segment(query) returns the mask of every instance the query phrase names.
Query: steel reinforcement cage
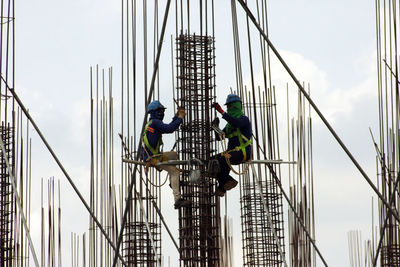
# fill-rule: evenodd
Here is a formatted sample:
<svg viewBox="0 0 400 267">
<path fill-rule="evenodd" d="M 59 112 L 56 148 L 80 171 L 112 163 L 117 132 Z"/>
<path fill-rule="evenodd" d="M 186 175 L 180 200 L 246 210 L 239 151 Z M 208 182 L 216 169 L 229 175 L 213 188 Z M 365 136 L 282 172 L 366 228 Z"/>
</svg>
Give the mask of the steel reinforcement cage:
<svg viewBox="0 0 400 267">
<path fill-rule="evenodd" d="M 0 266 L 11 266 L 13 259 L 13 241 L 12 237 L 14 213 L 13 212 L 13 196 L 12 187 L 10 181 L 10 177 L 7 168 L 6 162 L 3 153 L 0 153 L 0 223 Z M 13 153 L 14 149 L 13 146 L 14 142 L 13 133 L 13 128 L 9 126 L 4 127 L 4 122 L 0 129 L 1 133 L 1 137 L 4 144 L 8 160 L 11 166 L 9 167 L 13 168 Z"/>
<path fill-rule="evenodd" d="M 160 179 L 160 174 L 155 170 L 150 170 L 146 178 L 140 176 L 140 180 L 147 180 L 146 184 L 140 183 L 138 191 L 140 192 L 140 196 L 136 194 L 132 197 L 131 212 L 126 227 L 126 231 L 124 235 L 124 240 L 123 253 L 126 263 L 130 266 L 161 266 L 157 261 L 161 256 L 161 227 L 160 220 L 157 215 L 153 203 L 157 202 L 160 196 L 160 192 L 152 185 L 156 183 L 155 181 Z M 143 174 L 144 170 L 140 169 L 139 175 Z M 144 208 L 144 213 L 140 210 Z M 149 231 L 150 229 L 151 237 Z"/>
<path fill-rule="evenodd" d="M 185 160 L 195 158 L 207 162 L 216 150 L 215 137 L 210 124 L 213 113 L 211 108 L 215 95 L 215 88 L 214 39 L 208 36 L 190 35 L 181 34 L 177 39 L 177 98 L 181 106 L 186 108 L 187 113 L 178 135 L 178 149 L 180 158 Z M 182 197 L 192 201 L 192 206 L 179 209 L 179 237 L 181 251 L 180 256 L 181 265 L 188 266 L 220 266 L 220 222 L 219 199 L 214 194 L 216 182 L 205 174 L 206 166 L 200 166 L 201 172 L 201 182 L 193 183 L 189 181 L 189 168 L 185 166 L 180 179 L 180 188 Z"/>
<path fill-rule="evenodd" d="M 283 260 L 276 242 L 272 229 L 276 232 L 281 248 L 284 254 L 284 225 L 282 195 L 277 181 L 265 164 L 252 167 L 240 177 L 240 196 L 241 216 L 242 238 L 243 266 L 283 266 Z M 277 117 L 274 88 L 268 88 L 257 92 L 259 95 L 257 103 L 251 96 L 255 94 L 255 91 L 244 90 L 240 95 L 244 101 L 243 107 L 245 113 L 249 118 L 252 123 L 253 135 L 253 145 L 252 159 L 279 159 L 278 141 L 276 128 Z M 263 198 L 268 209 L 273 226 L 269 222 L 262 198 Z M 277 179 L 280 179 L 280 166 L 273 166 L 274 172 L 278 175 Z M 246 168 L 246 162 L 241 168 Z M 258 188 L 262 191 L 260 195 Z M 260 184 L 257 186 L 257 180 Z"/>
<path fill-rule="evenodd" d="M 134 222 L 128 224 L 126 229 L 127 229 L 125 236 L 124 243 L 125 247 L 124 248 L 125 262 L 130 266 L 157 266 L 157 258 L 151 245 L 150 239 L 146 225 L 144 222 Z M 148 223 L 153 240 L 156 245 L 156 250 L 159 251 L 160 249 L 159 245 L 161 238 L 159 229 L 160 225 L 156 223 Z M 159 253 L 158 256 L 162 256 Z"/>
<path fill-rule="evenodd" d="M 243 182 L 241 188 L 241 219 L 242 223 L 243 255 L 244 266 L 281 266 L 283 262 L 278 250 L 267 216 L 261 197 L 254 182 L 250 180 L 250 175 L 244 175 Z M 283 216 L 282 207 L 282 194 L 276 190 L 274 183 L 268 180 L 269 187 L 263 183 L 263 197 L 266 201 L 274 227 L 281 244 L 284 242 Z"/>
</svg>

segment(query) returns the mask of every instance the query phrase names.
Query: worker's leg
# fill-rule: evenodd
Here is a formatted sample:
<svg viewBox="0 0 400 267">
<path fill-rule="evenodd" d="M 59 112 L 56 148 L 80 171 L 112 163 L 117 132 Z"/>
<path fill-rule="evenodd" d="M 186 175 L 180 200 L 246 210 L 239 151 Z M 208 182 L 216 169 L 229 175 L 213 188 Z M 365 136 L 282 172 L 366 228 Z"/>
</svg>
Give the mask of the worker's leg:
<svg viewBox="0 0 400 267">
<path fill-rule="evenodd" d="M 163 155 L 169 160 L 176 160 L 178 159 L 178 155 L 177 152 L 173 151 L 167 151 L 169 152 L 164 152 Z"/>
<path fill-rule="evenodd" d="M 176 201 L 180 198 L 179 185 L 179 178 L 180 172 L 175 166 L 171 165 L 162 165 L 161 168 L 162 169 L 168 172 L 171 186 L 173 192 L 174 200 Z M 167 151 L 169 152 L 164 152 L 163 155 L 164 155 L 166 160 L 174 160 L 178 159 L 177 152 L 173 151 Z"/>
<path fill-rule="evenodd" d="M 169 176 L 171 187 L 173 192 L 174 200 L 177 201 L 181 196 L 179 190 L 179 180 L 180 172 L 175 166 L 171 165 L 164 165 L 160 166 L 161 169 L 167 171 L 170 177 Z"/>
<path fill-rule="evenodd" d="M 236 180 L 232 178 L 229 174 L 232 168 L 228 165 L 235 165 L 240 164 L 243 160 L 243 155 L 242 151 L 232 151 L 228 154 L 230 154 L 229 160 L 229 164 L 225 157 L 220 154 L 218 154 L 215 158 L 218 160 L 220 169 L 219 173 L 217 175 L 217 179 L 219 184 L 219 188 L 224 190 L 228 190 L 236 186 L 237 182 Z"/>
<path fill-rule="evenodd" d="M 178 209 L 185 206 L 189 206 L 191 203 L 190 201 L 182 199 L 179 188 L 180 176 L 180 172 L 178 168 L 176 166 L 172 165 L 162 165 L 161 168 L 162 169 L 167 171 L 170 177 L 170 184 L 172 189 L 175 202 L 175 206 L 174 204 L 175 209 Z M 174 160 L 178 159 L 177 153 L 174 151 L 164 152 L 163 154 L 167 160 Z"/>
<path fill-rule="evenodd" d="M 216 176 L 216 180 L 217 179 L 220 186 L 222 186 L 225 181 L 229 176 L 230 169 L 229 166 L 226 161 L 225 157 L 220 154 L 219 153 L 216 157 L 216 160 L 218 160 L 219 167 L 219 171 Z"/>
</svg>

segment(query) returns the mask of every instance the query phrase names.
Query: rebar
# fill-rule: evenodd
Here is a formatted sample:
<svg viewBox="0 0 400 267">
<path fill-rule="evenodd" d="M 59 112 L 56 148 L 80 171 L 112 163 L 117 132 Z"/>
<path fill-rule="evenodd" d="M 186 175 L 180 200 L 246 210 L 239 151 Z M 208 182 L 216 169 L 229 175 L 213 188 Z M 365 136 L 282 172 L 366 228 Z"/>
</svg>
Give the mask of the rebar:
<svg viewBox="0 0 400 267">
<path fill-rule="evenodd" d="M 158 71 L 158 67 L 159 61 L 161 54 L 162 47 L 169 11 L 171 0 L 168 0 L 166 5 L 161 32 L 160 39 L 158 43 L 157 50 L 157 54 L 156 52 L 152 77 L 149 90 L 149 94 L 147 96 L 147 86 L 145 87 L 146 105 L 146 109 L 153 96 L 155 86 L 155 82 Z M 123 214 L 121 225 L 118 236 L 116 248 L 116 255 L 114 258 L 112 266 L 115 267 L 117 263 L 117 255 L 121 245 L 123 236 L 124 229 L 128 218 L 128 214 L 131 209 L 131 200 L 133 191 L 133 187 L 136 179 L 137 165 L 135 165 L 133 171 L 132 179 L 130 179 L 130 183 L 128 189 L 126 203 Z M 140 138 L 142 137 L 147 120 L 147 113 L 145 113 L 140 134 Z M 141 143 L 140 141 L 137 150 L 136 159 L 140 158 L 139 157 Z"/>
<path fill-rule="evenodd" d="M 399 58 L 400 48 L 398 47 L 399 39 L 399 35 L 400 13 L 398 1 L 375 0 L 376 18 L 377 61 L 378 77 L 379 130 L 380 138 L 379 145 L 376 145 L 377 157 L 378 180 L 380 184 L 380 190 L 386 201 L 390 202 L 393 208 L 399 210 L 399 204 L 400 152 L 400 130 L 399 123 L 400 111 L 399 88 Z M 400 266 L 400 224 L 393 215 L 388 212 L 382 205 L 383 201 L 378 201 L 379 213 L 379 233 L 376 251 L 374 254 L 374 266 L 377 266 L 379 257 L 381 266 Z"/>
<path fill-rule="evenodd" d="M 186 160 L 194 158 L 207 162 L 215 151 L 215 139 L 211 127 L 212 113 L 211 108 L 212 102 L 215 98 L 214 93 L 215 88 L 214 79 L 214 38 L 207 36 L 181 34 L 177 39 L 177 97 L 180 105 L 187 109 L 187 114 L 178 135 L 178 149 L 181 159 Z M 180 209 L 179 216 L 179 231 L 181 252 L 180 259 L 183 266 L 220 266 L 220 246 L 219 241 L 220 235 L 219 200 L 214 193 L 216 181 L 205 174 L 205 166 L 201 166 L 202 174 L 201 183 L 195 185 L 189 181 L 189 168 L 185 167 L 180 180 L 180 186 L 182 197 L 191 201 L 191 206 Z"/>
<path fill-rule="evenodd" d="M 12 211 L 13 202 L 14 202 L 13 192 L 13 188 L 11 187 L 10 174 L 7 168 L 7 162 L 10 162 L 10 167 L 12 170 L 13 166 L 10 161 L 14 158 L 13 151 L 14 151 L 13 144 L 13 137 L 14 129 L 9 125 L 5 127 L 4 122 L 0 129 L 2 141 L 4 144 L 4 150 L 0 156 L 0 262 L 6 265 L 11 266 L 12 261 L 13 257 L 12 251 L 13 247 L 12 236 L 12 224 L 14 219 L 14 215 Z"/>
<path fill-rule="evenodd" d="M 243 250 L 243 260 L 244 266 L 267 266 L 265 265 L 282 266 L 284 263 L 284 235 L 283 214 L 282 195 L 278 187 L 277 182 L 267 171 L 265 165 L 257 164 L 257 168 L 252 167 L 249 172 L 241 177 L 241 195 L 240 199 L 241 209 L 242 234 Z M 280 156 L 277 150 L 276 138 L 273 137 L 275 124 L 266 122 L 271 122 L 276 121 L 276 115 L 275 110 L 276 104 L 270 96 L 272 95 L 272 90 L 268 89 L 259 93 L 264 96 L 256 103 L 251 95 L 256 91 L 248 92 L 246 86 L 243 91 L 243 95 L 245 104 L 246 114 L 250 114 L 250 120 L 266 133 L 260 134 L 257 130 L 254 135 L 253 154 L 253 159 L 261 161 L 268 159 L 273 160 Z M 262 118 L 256 121 L 253 114 L 257 114 Z M 269 220 L 264 206 L 268 207 L 268 212 L 270 216 Z M 277 165 L 277 169 L 281 168 Z"/>
<path fill-rule="evenodd" d="M 14 172 L 16 168 L 15 137 L 15 123 L 13 115 L 14 109 L 13 105 L 14 101 L 9 95 L 7 91 L 7 83 L 14 86 L 14 53 L 15 49 L 14 18 L 14 0 L 1 0 L 0 9 L 0 17 L 1 21 L 0 30 L 0 72 L 3 78 L 0 82 L 0 129 L 5 147 L 5 154 L 1 154 L 0 171 L 0 265 L 11 266 L 18 256 L 15 245 L 21 243 L 21 238 L 17 240 L 15 232 L 17 224 L 19 224 L 19 215 L 16 210 L 16 206 L 13 195 L 15 193 L 10 184 L 10 174 L 8 173 L 5 158 L 10 164 L 10 166 Z M 21 249 L 27 248 L 26 246 Z"/>
<path fill-rule="evenodd" d="M 298 92 L 298 105 L 296 124 L 294 118 L 291 121 L 291 134 L 289 134 L 289 143 L 292 147 L 288 149 L 289 159 L 296 160 L 297 164 L 296 169 L 293 168 L 291 173 L 289 166 L 290 196 L 290 201 L 295 204 L 296 210 L 305 225 L 308 232 L 312 233 L 313 240 L 315 241 L 315 230 L 314 215 L 313 196 L 312 155 L 312 142 L 311 119 L 311 113 L 306 113 L 305 98 Z M 315 251 L 310 241 L 294 216 L 293 212 L 289 211 L 289 240 L 290 260 L 292 266 L 316 266 Z M 289 151 L 296 151 L 294 154 Z M 287 96 L 289 102 L 289 96 Z"/>
<path fill-rule="evenodd" d="M 269 46 L 287 72 L 291 77 L 302 93 L 308 101 L 333 136 L 355 166 L 359 171 L 365 180 L 373 190 L 387 208 L 388 212 L 392 214 L 396 221 L 400 222 L 400 218 L 398 212 L 390 206 L 378 189 L 371 180 L 362 168 L 361 166 L 348 149 L 346 145 L 342 141 L 330 124 L 311 98 L 292 71 L 291 70 L 282 57 L 258 23 L 251 11 L 243 0 L 237 0 L 241 5 L 249 18 L 251 19 L 254 25 L 262 36 L 265 42 L 267 42 Z"/>
</svg>

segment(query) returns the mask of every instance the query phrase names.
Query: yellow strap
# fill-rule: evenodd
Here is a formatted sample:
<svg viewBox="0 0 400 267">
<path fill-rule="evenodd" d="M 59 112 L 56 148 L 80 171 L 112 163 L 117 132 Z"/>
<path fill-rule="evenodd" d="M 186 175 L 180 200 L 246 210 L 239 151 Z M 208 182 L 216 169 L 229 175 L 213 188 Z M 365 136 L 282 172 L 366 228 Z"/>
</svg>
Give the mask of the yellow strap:
<svg viewBox="0 0 400 267">
<path fill-rule="evenodd" d="M 147 148 L 151 151 L 153 155 L 159 154 L 160 152 L 160 148 L 161 144 L 163 144 L 161 136 L 160 138 L 157 143 L 157 144 L 156 148 L 154 148 L 150 145 L 148 140 L 147 135 L 148 128 L 152 121 L 151 119 L 146 126 L 145 129 L 145 131 L 143 136 L 143 140 L 146 147 Z"/>
<path fill-rule="evenodd" d="M 239 140 L 240 146 L 234 148 L 234 149 L 227 151 L 221 153 L 221 154 L 225 159 L 229 167 L 234 173 L 238 175 L 242 175 L 246 173 L 249 169 L 251 162 L 251 158 L 249 158 L 249 161 L 247 165 L 244 169 L 243 172 L 239 172 L 234 169 L 231 164 L 229 157 L 226 156 L 229 152 L 234 151 L 242 150 L 243 155 L 244 157 L 242 162 L 246 161 L 247 155 L 245 149 L 246 147 L 252 143 L 252 139 L 248 140 L 245 136 L 241 134 L 240 129 L 239 130 L 238 127 L 236 132 L 227 136 L 229 138 L 233 137 L 234 136 L 238 136 Z M 247 142 L 243 145 L 242 135 Z M 225 139 L 223 139 L 223 142 L 225 146 L 226 147 Z M 221 140 L 221 135 L 220 138 Z"/>
<path fill-rule="evenodd" d="M 236 148 L 238 148 L 241 149 L 244 157 L 243 160 L 244 161 L 246 161 L 247 156 L 246 149 L 247 146 L 251 145 L 252 141 L 251 137 L 250 140 L 245 137 L 241 132 L 239 128 L 238 127 L 236 132 L 239 140 L 240 146 Z M 244 138 L 247 142 L 245 144 L 243 141 Z"/>
<path fill-rule="evenodd" d="M 237 147 L 241 149 L 245 155 L 246 153 L 244 149 L 245 148 L 250 145 L 251 145 L 252 141 L 252 138 L 248 139 L 247 137 L 242 134 L 239 128 L 236 128 L 236 131 L 235 131 L 227 136 L 228 138 L 232 138 L 232 137 L 236 136 L 238 137 L 240 146 Z M 246 142 L 246 143 L 242 140 L 244 139 Z"/>
</svg>

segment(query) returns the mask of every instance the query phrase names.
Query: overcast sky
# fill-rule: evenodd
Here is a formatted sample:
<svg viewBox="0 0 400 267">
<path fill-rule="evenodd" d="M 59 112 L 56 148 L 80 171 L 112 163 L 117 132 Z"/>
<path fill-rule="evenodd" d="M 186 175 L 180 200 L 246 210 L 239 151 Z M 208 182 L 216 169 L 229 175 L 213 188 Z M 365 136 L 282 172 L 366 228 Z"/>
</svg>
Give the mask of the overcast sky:
<svg viewBox="0 0 400 267">
<path fill-rule="evenodd" d="M 89 67 L 99 64 L 100 68 L 114 67 L 114 88 L 120 88 L 121 65 L 121 1 L 107 0 L 90 1 L 86 0 L 54 1 L 43 0 L 39 1 L 16 1 L 16 87 L 25 105 L 31 113 L 44 134 L 84 195 L 88 199 L 90 158 L 89 141 L 90 130 L 89 81 Z M 300 81 L 310 83 L 312 98 L 372 180 L 376 180 L 375 154 L 368 128 L 378 137 L 377 125 L 378 119 L 377 97 L 375 19 L 374 1 L 340 1 L 293 0 L 293 1 L 268 1 L 269 37 Z M 313 114 L 316 237 L 319 248 L 330 266 L 348 266 L 347 231 L 361 229 L 364 239 L 370 238 L 372 191 L 315 113 Z M 33 179 L 39 181 L 41 177 L 48 178 L 54 176 L 61 180 L 64 236 L 64 259 L 67 266 L 69 262 L 69 233 L 75 232 L 81 235 L 88 227 L 87 213 L 40 142 L 36 137 L 33 150 Z M 233 86 L 234 75 L 230 9 L 230 1 L 224 0 L 216 3 L 217 19 L 224 22 L 216 24 L 216 44 L 218 101 L 224 101 L 229 87 Z M 228 215 L 234 218 L 235 244 L 236 266 L 241 266 L 240 219 L 234 211 L 239 204 L 239 189 L 229 194 Z M 292 82 L 274 58 L 272 72 L 275 86 L 284 90 L 286 82 Z M 169 190 L 164 190 L 171 205 L 166 211 L 168 222 L 173 226 L 178 213 L 172 210 L 172 197 Z M 40 209 L 33 206 L 32 224 L 39 222 Z M 167 41 L 174 32 L 172 15 L 169 21 L 169 30 L 166 34 Z M 39 252 L 39 232 L 32 231 L 35 244 Z M 163 51 L 163 57 L 170 58 L 169 40 Z M 166 250 L 165 255 L 176 261 L 177 253 Z M 164 10 L 165 1 L 160 1 L 160 10 Z M 170 108 L 166 114 L 167 119 L 173 115 Z M 245 81 L 249 81 L 248 70 L 245 70 Z M 172 90 L 169 86 L 166 91 L 169 96 Z M 165 247 L 171 246 L 172 242 L 166 241 Z M 168 70 L 169 62 L 161 68 Z M 172 73 L 166 72 L 166 76 L 169 80 Z M 172 98 L 165 102 L 172 106 Z M 260 78 L 260 69 L 255 76 Z M 119 100 L 116 92 L 116 107 Z M 283 182 L 287 189 L 287 180 Z"/>
</svg>

